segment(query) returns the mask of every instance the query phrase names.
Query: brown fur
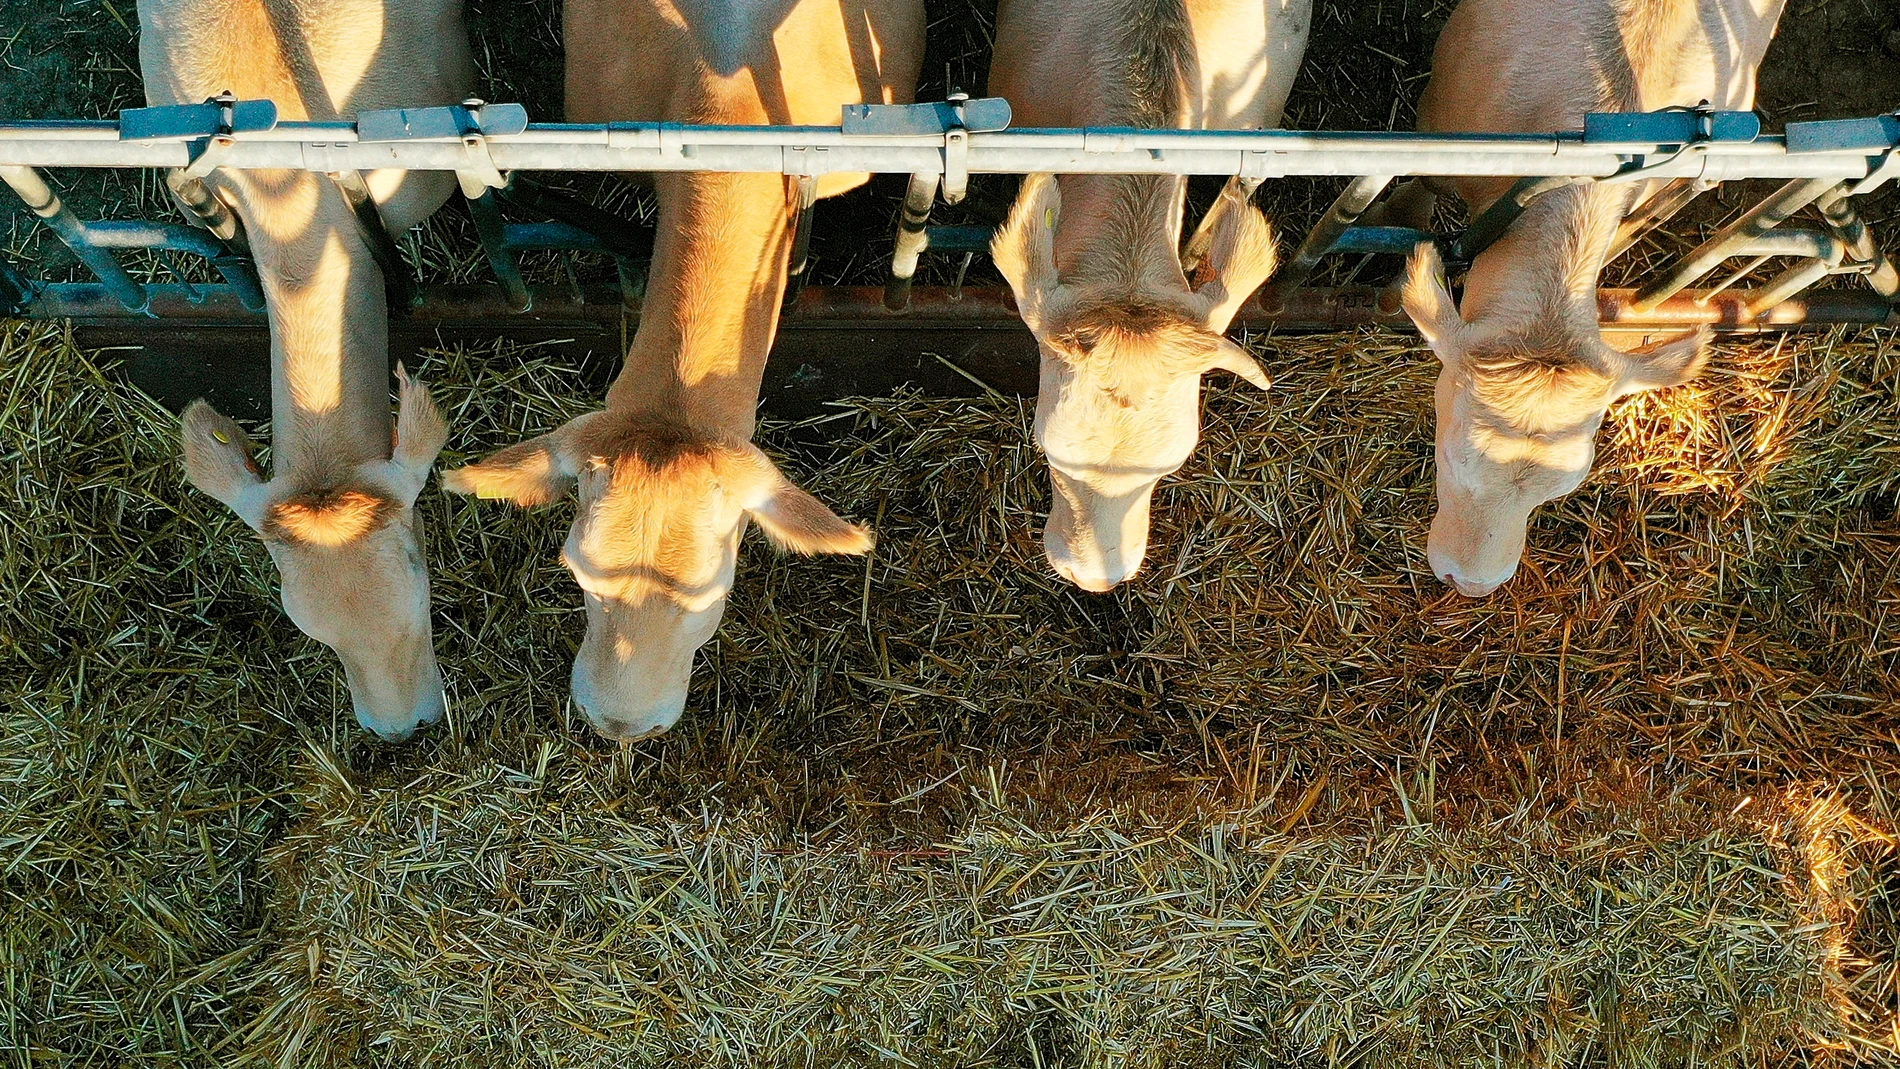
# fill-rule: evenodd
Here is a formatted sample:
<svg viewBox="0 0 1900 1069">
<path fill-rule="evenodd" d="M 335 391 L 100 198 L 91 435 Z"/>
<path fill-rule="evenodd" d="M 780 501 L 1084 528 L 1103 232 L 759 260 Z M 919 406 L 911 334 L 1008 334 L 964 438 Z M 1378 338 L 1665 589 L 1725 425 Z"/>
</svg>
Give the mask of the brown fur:
<svg viewBox="0 0 1900 1069">
<path fill-rule="evenodd" d="M 1052 328 L 1049 344 L 1072 363 L 1081 363 L 1097 357 L 1112 362 L 1116 357 L 1146 353 L 1161 357 L 1173 371 L 1199 373 L 1204 365 L 1204 356 L 1219 345 L 1222 336 L 1197 322 L 1191 310 L 1167 305 L 1140 297 L 1125 300 L 1088 306 Z"/>
<path fill-rule="evenodd" d="M 1110 108 L 1126 125 L 1139 128 L 1167 128 L 1179 125 L 1187 105 L 1186 94 L 1190 85 L 1198 84 L 1198 66 L 1192 26 L 1183 0 L 1135 0 L 1116 11 L 1117 24 L 1103 39 L 1106 47 L 1100 57 L 1108 70 L 1120 69 L 1126 91 L 1112 98 Z"/>
<path fill-rule="evenodd" d="M 264 537 L 289 543 L 338 548 L 359 540 L 388 524 L 403 509 L 400 503 L 372 491 L 352 488 L 333 488 L 302 492 L 276 504 L 267 513 L 262 533 Z"/>
</svg>

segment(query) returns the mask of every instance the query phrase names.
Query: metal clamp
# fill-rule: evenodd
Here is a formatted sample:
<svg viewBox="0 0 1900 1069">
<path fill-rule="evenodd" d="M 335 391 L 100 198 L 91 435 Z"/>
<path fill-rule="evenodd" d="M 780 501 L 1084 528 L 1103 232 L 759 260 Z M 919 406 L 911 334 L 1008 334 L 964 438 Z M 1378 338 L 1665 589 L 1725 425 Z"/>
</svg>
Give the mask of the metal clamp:
<svg viewBox="0 0 1900 1069">
<path fill-rule="evenodd" d="M 960 91 L 949 94 L 946 101 L 905 105 L 845 105 L 841 123 L 843 134 L 887 136 L 897 135 L 938 136 L 942 137 L 942 194 L 946 203 L 957 204 L 966 196 L 968 183 L 968 134 L 1006 130 L 1013 114 L 1007 101 L 1001 98 L 972 98 Z"/>
<path fill-rule="evenodd" d="M 1705 101 L 1693 106 L 1675 106 L 1648 112 L 1589 113 L 1585 117 L 1583 135 L 1584 143 L 1636 142 L 1678 146 L 1674 150 L 1653 161 L 1642 155 L 1630 157 L 1628 165 L 1615 174 L 1599 179 L 1607 184 L 1644 181 L 1686 159 L 1705 154 L 1711 143 L 1749 144 L 1760 138 L 1761 122 L 1753 112 L 1716 110 Z"/>
<path fill-rule="evenodd" d="M 169 105 L 125 110 L 120 113 L 119 140 L 205 140 L 180 173 L 184 179 L 200 179 L 215 170 L 232 151 L 236 134 L 271 130 L 279 123 L 276 104 L 268 100 L 240 100 L 228 89 L 200 104 L 190 105 Z"/>
<path fill-rule="evenodd" d="M 360 113 L 356 121 L 359 142 L 456 139 L 462 143 L 460 161 L 455 169 L 464 196 L 479 197 L 486 189 L 503 187 L 507 182 L 492 159 L 487 138 L 519 134 L 528 127 L 527 111 L 519 104 L 488 104 L 477 98 L 469 98 L 458 105 L 411 109 L 387 109 Z"/>
</svg>

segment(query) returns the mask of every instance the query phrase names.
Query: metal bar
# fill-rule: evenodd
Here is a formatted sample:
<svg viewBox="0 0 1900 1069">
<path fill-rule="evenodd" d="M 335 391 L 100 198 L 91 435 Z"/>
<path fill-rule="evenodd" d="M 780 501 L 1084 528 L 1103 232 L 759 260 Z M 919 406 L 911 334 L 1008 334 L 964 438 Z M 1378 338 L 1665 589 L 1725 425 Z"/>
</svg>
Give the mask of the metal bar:
<svg viewBox="0 0 1900 1069">
<path fill-rule="evenodd" d="M 941 251 L 987 252 L 995 233 L 995 227 L 986 225 L 957 225 L 953 226 L 938 226 L 928 228 L 928 248 Z"/>
<path fill-rule="evenodd" d="M 1696 198 L 1713 186 L 1687 178 L 1677 178 L 1665 184 L 1628 216 L 1620 226 L 1616 240 L 1608 257 L 1613 259 L 1635 244 L 1645 234 L 1671 219 Z"/>
<path fill-rule="evenodd" d="M 1653 306 L 1691 284 L 1732 256 L 1743 255 L 1746 247 L 1839 184 L 1823 178 L 1790 181 L 1682 259 L 1674 270 L 1643 287 L 1637 292 L 1636 303 L 1639 309 Z"/>
<path fill-rule="evenodd" d="M 1831 234 L 1803 231 L 1781 231 L 1763 235 L 1747 245 L 1741 254 L 1760 256 L 1800 256 L 1801 260 L 1772 279 L 1751 297 L 1748 306 L 1751 312 L 1758 315 L 1815 284 L 1839 268 L 1846 255 L 1845 244 Z"/>
<path fill-rule="evenodd" d="M 1452 264 L 1469 264 L 1499 239 L 1533 201 L 1547 193 L 1578 184 L 1587 184 L 1587 181 L 1559 176 L 1551 177 L 1528 177 L 1520 180 L 1475 218 L 1464 232 L 1451 239 L 1446 258 Z"/>
<path fill-rule="evenodd" d="M 602 250 L 618 256 L 636 259 L 651 258 L 654 241 L 654 229 L 630 222 L 618 216 L 548 188 L 524 175 L 515 175 L 508 186 L 496 192 L 503 202 L 565 224 L 598 239 Z"/>
<path fill-rule="evenodd" d="M 503 228 L 507 247 L 512 250 L 554 250 L 596 253 L 615 255 L 614 250 L 596 234 L 580 230 L 564 222 L 539 222 L 535 223 L 509 223 Z"/>
<path fill-rule="evenodd" d="M 1890 259 L 1880 252 L 1871 232 L 1859 216 L 1847 188 L 1843 186 L 1824 195 L 1816 201 L 1816 206 L 1829 228 L 1845 245 L 1848 260 L 1856 264 L 1869 265 L 1863 274 L 1869 285 L 1877 292 L 1891 299 L 1900 296 L 1900 276 Z"/>
<path fill-rule="evenodd" d="M 1294 254 L 1259 291 L 1259 300 L 1263 307 L 1274 309 L 1284 307 L 1291 294 L 1303 287 L 1323 256 L 1334 250 L 1338 242 L 1379 195 L 1393 180 L 1393 174 L 1375 174 L 1354 179 L 1335 200 L 1326 213 L 1308 234 Z"/>
<path fill-rule="evenodd" d="M 1354 226 L 1345 231 L 1335 244 L 1332 251 L 1343 253 L 1380 253 L 1407 255 L 1422 241 L 1431 241 L 1433 236 L 1428 232 L 1407 227 L 1387 226 Z"/>
<path fill-rule="evenodd" d="M 793 244 L 788 257 L 786 286 L 781 296 L 781 308 L 789 308 L 793 306 L 806 284 L 811 234 L 814 227 L 816 206 L 815 179 L 808 176 L 801 176 L 798 181 L 800 206 L 794 218 Z"/>
<path fill-rule="evenodd" d="M 885 285 L 884 306 L 891 311 L 901 311 L 908 307 L 911 284 L 921 253 L 929 247 L 928 221 L 935 200 L 939 179 L 935 173 L 911 174 L 903 203 L 894 247 L 890 277 Z"/>
<path fill-rule="evenodd" d="M 150 249 L 186 252 L 207 259 L 251 310 L 261 311 L 265 308 L 265 300 L 252 260 L 247 256 L 237 252 L 209 231 L 180 225 L 137 221 L 110 220 L 83 223 L 88 241 L 102 249 Z"/>
<path fill-rule="evenodd" d="M 0 257 L 0 315 L 20 315 L 34 297 L 35 289 L 32 283 L 15 269 L 4 257 Z"/>
<path fill-rule="evenodd" d="M 479 239 L 494 274 L 512 312 L 526 312 L 532 308 L 533 295 L 522 276 L 514 254 L 515 248 L 508 239 L 507 226 L 501 216 L 495 190 L 487 189 L 479 197 L 464 198 L 474 221 Z"/>
<path fill-rule="evenodd" d="M 1599 292 L 1599 318 L 1606 330 L 1678 332 L 1703 323 L 1731 333 L 1767 333 L 1802 327 L 1854 324 L 1900 325 L 1900 309 L 1869 290 L 1827 290 L 1785 300 L 1760 317 L 1749 310 L 1755 291 L 1729 291 L 1704 302 L 1700 291 L 1686 291 L 1650 308 L 1637 310 L 1631 289 L 1607 289 Z M 1006 288 L 967 288 L 954 298 L 949 287 L 914 287 L 910 311 L 900 314 L 884 309 L 881 287 L 808 287 L 781 321 L 783 331 L 808 329 L 918 332 L 920 345 L 942 352 L 937 335 L 960 331 L 1021 330 Z M 516 329 L 619 331 L 623 316 L 639 317 L 638 306 L 623 307 L 610 287 L 601 287 L 577 303 L 562 288 L 537 291 L 533 311 L 516 315 L 495 286 L 440 286 L 424 288 L 424 299 L 403 318 L 409 327 L 492 331 Z M 31 319 L 68 318 L 83 326 L 138 322 L 156 338 L 173 325 L 180 329 L 219 325 L 261 325 L 264 317 L 245 311 L 226 286 L 199 287 L 204 300 L 194 304 L 185 287 L 171 284 L 150 286 L 151 307 L 160 320 L 129 314 L 103 286 L 89 282 L 43 286 L 29 301 L 23 314 Z M 1243 307 L 1231 330 L 1319 331 L 1370 325 L 1411 328 L 1404 314 L 1380 311 L 1377 286 L 1306 288 L 1289 295 L 1285 308 L 1271 313 L 1254 300 Z"/>
<path fill-rule="evenodd" d="M 417 297 L 417 284 L 410 271 L 409 266 L 388 227 L 373 196 L 361 174 L 355 170 L 339 169 L 327 173 L 342 193 L 356 220 L 358 232 L 383 276 L 386 301 L 392 309 L 403 309 L 412 305 Z"/>
<path fill-rule="evenodd" d="M 1825 259 L 1811 258 L 1801 260 L 1769 281 L 1761 290 L 1750 296 L 1747 306 L 1750 315 L 1759 316 L 1817 283 L 1833 270 Z"/>
<path fill-rule="evenodd" d="M 202 179 L 185 177 L 182 171 L 167 172 L 166 183 L 180 204 L 206 229 L 237 251 L 248 245 L 240 221 L 234 212 L 212 192 Z"/>
<path fill-rule="evenodd" d="M 51 228 L 73 253 L 128 310 L 139 313 L 146 310 L 147 300 L 144 288 L 134 281 L 112 253 L 92 241 L 87 225 L 74 216 L 39 174 L 30 167 L 0 166 L 0 179 L 12 188 L 35 214 Z"/>
<path fill-rule="evenodd" d="M 1579 134 L 1423 134 L 1386 132 L 1147 130 L 1089 128 L 968 133 L 960 156 L 971 173 L 1131 173 L 1241 175 L 1254 179 L 1292 175 L 1613 176 L 1641 163 L 1659 163 L 1651 178 L 1829 178 L 1860 181 L 1872 173 L 1881 157 L 1861 147 L 1789 154 L 1780 137 L 1701 144 L 1693 154 L 1656 142 L 1585 142 Z M 718 171 L 815 175 L 866 171 L 941 175 L 946 164 L 942 136 L 844 134 L 839 127 L 738 127 L 628 124 L 535 124 L 518 134 L 495 134 L 484 139 L 493 164 L 502 171 Z M 328 172 L 390 168 L 451 171 L 466 165 L 463 142 L 446 138 L 362 142 L 351 123 L 283 122 L 272 129 L 236 133 L 219 166 L 238 169 L 281 168 Z M 192 139 L 121 141 L 113 122 L 18 122 L 0 125 L 0 166 L 185 167 L 191 162 Z"/>
</svg>

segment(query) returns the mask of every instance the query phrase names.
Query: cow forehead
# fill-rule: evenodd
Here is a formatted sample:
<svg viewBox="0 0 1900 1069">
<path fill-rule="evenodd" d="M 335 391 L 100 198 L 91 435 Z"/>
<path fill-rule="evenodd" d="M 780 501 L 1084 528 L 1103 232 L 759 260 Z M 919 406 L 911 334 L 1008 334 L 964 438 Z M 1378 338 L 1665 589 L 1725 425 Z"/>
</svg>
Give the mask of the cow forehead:
<svg viewBox="0 0 1900 1069">
<path fill-rule="evenodd" d="M 633 465 L 595 472 L 584 482 L 581 506 L 565 553 L 583 586 L 603 596 L 619 596 L 610 588 L 621 581 L 640 580 L 666 587 L 698 587 L 712 580 L 727 565 L 743 515 L 741 504 L 721 481 L 712 465 L 693 464 L 654 469 Z"/>
</svg>

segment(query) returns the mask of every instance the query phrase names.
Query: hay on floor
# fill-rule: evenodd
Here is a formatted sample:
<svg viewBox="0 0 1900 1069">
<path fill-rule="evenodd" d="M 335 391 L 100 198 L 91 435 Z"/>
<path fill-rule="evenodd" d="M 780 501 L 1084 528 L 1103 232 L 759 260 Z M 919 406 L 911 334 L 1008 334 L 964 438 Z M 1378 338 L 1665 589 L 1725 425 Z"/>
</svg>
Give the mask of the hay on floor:
<svg viewBox="0 0 1900 1069">
<path fill-rule="evenodd" d="M 936 847 L 882 850 L 848 842 L 815 847 L 789 843 L 770 813 L 615 811 L 596 762 L 557 761 L 533 769 L 425 775 L 400 787 L 363 790 L 333 772 L 312 775 L 314 818 L 287 839 L 278 862 L 295 877 L 268 983 L 281 992 L 244 1037 L 276 1062 L 542 1066 L 968 1066 L 1501 1065 L 1746 1066 L 1820 1047 L 1851 1050 L 1856 1026 L 1842 979 L 1843 923 L 1866 892 L 1867 870 L 1841 881 L 1833 852 L 1853 838 L 1838 804 L 1812 800 L 1763 826 L 1684 805 L 1633 818 L 1626 801 L 1571 838 L 1533 817 L 1455 833 L 1419 825 L 1373 834 L 1278 834 L 1258 811 L 1215 821 L 1160 819 L 1122 807 L 1055 829 L 1007 807 L 992 768 L 957 786 L 977 799 L 975 816 Z"/>
<path fill-rule="evenodd" d="M 1108 598 L 1079 594 L 1048 575 L 1035 537 L 1047 495 L 1021 400 L 900 397 L 843 404 L 827 422 L 769 426 L 764 441 L 800 483 L 881 533 L 869 560 L 791 560 L 749 538 L 726 626 L 701 660 L 687 716 L 672 735 L 623 751 L 592 738 L 565 703 L 581 612 L 557 551 L 569 514 L 423 495 L 450 723 L 405 747 L 385 747 L 356 729 L 335 661 L 281 617 L 267 556 L 234 516 L 181 484 L 170 417 L 95 370 L 50 327 L 8 327 L 0 342 L 0 475 L 16 492 L 0 519 L 0 952 L 5 954 L 4 1042 L 44 1060 L 231 1065 L 247 1050 L 287 1064 L 412 1065 L 425 1050 L 486 1049 L 490 1065 L 535 1064 L 507 1042 L 578 1053 L 621 1012 L 731 1027 L 696 1056 L 751 1051 L 805 1065 L 742 985 L 772 979 L 866 1043 L 935 1026 L 941 1049 L 993 1050 L 993 1065 L 1110 1063 L 1165 1022 L 1184 1062 L 1249 1050 L 1296 1063 L 1464 1064 L 1444 1045 L 1452 991 L 1500 1065 L 1557 1057 L 1636 1065 L 1755 1056 L 1872 1061 L 1900 1044 L 1893 835 L 1900 775 L 1894 442 L 1900 441 L 1899 355 L 1887 330 L 1727 345 L 1704 383 L 1616 408 L 1591 482 L 1536 518 L 1526 570 L 1502 595 L 1474 603 L 1444 593 L 1420 560 L 1430 503 L 1429 356 L 1395 335 L 1260 341 L 1276 390 L 1213 389 L 1203 449 L 1162 491 L 1147 576 Z M 573 371 L 530 345 L 430 353 L 424 367 L 456 429 L 445 464 L 555 425 L 591 404 Z M 677 974 L 711 1002 L 667 1010 L 648 971 L 668 923 L 683 954 L 721 934 L 748 972 Z M 1007 925 L 1048 893 L 1015 951 L 942 970 L 892 947 L 982 946 L 962 929 L 922 942 L 925 923 Z M 901 965 L 889 986 L 841 972 L 835 1007 L 815 1001 L 824 938 L 850 949 L 847 966 Z M 687 871 L 721 894 L 707 906 L 623 886 L 626 873 Z M 1124 958 L 1159 963 L 1146 988 L 1074 986 Z M 757 917 L 825 920 L 775 959 Z M 1567 939 L 1619 954 L 1607 975 L 1558 947 Z M 481 984 L 498 984 L 491 1026 L 470 1009 Z M 1328 1000 L 1272 985 L 1324 976 Z M 588 970 L 529 978 L 548 960 Z M 1222 1005 L 1260 1007 L 1217 1028 Z M 1210 918 L 1247 919 L 1231 940 Z M 1605 975 L 1648 986 L 1616 996 Z"/>
</svg>

